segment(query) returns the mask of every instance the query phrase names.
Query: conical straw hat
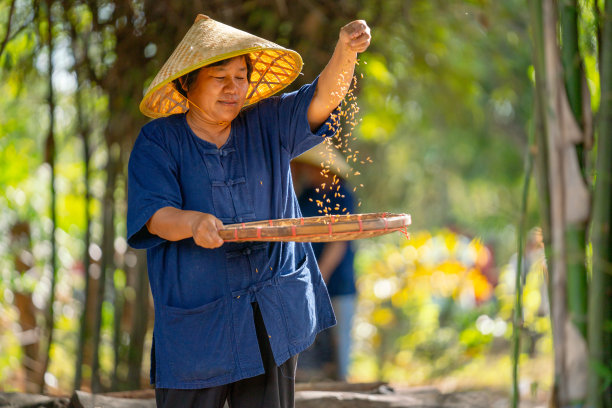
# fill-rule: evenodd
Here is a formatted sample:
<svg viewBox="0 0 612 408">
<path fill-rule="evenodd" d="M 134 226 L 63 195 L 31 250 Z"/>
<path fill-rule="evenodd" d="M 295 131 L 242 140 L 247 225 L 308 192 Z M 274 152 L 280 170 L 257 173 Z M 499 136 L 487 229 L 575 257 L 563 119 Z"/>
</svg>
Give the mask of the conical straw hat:
<svg viewBox="0 0 612 408">
<path fill-rule="evenodd" d="M 176 90 L 172 81 L 196 69 L 215 62 L 245 54 L 250 54 L 253 70 L 245 104 L 247 106 L 274 94 L 289 85 L 300 74 L 303 63 L 298 53 L 261 38 L 216 21 L 200 13 L 188 32 L 158 73 L 148 88 L 139 107 L 144 115 L 154 118 L 185 112 L 189 109 L 187 99 Z"/>
<path fill-rule="evenodd" d="M 344 179 L 348 178 L 349 174 L 353 172 L 353 170 L 346 160 L 344 156 L 333 144 L 328 141 L 324 141 L 316 146 L 293 159 L 294 162 L 309 164 L 322 170 L 326 170 Z"/>
</svg>

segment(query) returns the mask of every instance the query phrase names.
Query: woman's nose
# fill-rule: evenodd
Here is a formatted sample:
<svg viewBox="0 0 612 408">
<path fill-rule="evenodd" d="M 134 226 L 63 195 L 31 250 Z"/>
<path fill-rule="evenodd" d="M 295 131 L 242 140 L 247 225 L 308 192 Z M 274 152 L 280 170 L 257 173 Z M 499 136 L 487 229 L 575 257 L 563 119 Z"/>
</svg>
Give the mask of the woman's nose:
<svg viewBox="0 0 612 408">
<path fill-rule="evenodd" d="M 225 92 L 231 93 L 235 93 L 237 91 L 238 87 L 237 81 L 231 78 L 229 78 L 225 80 L 224 84 L 224 88 Z"/>
</svg>

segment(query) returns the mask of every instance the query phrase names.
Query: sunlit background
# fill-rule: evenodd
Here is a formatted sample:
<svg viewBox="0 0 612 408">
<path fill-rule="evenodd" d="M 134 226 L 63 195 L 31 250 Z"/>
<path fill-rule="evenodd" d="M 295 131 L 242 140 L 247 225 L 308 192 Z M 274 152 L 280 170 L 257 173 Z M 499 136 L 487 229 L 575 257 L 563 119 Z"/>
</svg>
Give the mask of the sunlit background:
<svg viewBox="0 0 612 408">
<path fill-rule="evenodd" d="M 353 330 L 354 347 L 349 380 L 357 382 L 386 381 L 400 385 L 434 385 L 446 390 L 485 386 L 508 392 L 511 385 L 511 338 L 516 269 L 516 238 L 528 134 L 531 130 L 534 73 L 525 1 L 393 0 L 382 2 L 346 2 L 328 18 L 324 2 L 299 19 L 278 11 L 272 2 L 229 2 L 210 11 L 211 16 L 298 50 L 306 60 L 305 73 L 293 87 L 313 79 L 332 50 L 339 28 L 353 16 L 368 20 L 374 41 L 357 66 L 357 122 L 347 146 L 360 158 L 347 182 L 356 188 L 360 212 L 395 212 L 412 214 L 409 240 L 400 233 L 357 242 L 358 309 Z M 114 65 L 127 56 L 117 49 L 117 35 L 126 23 L 124 12 L 146 19 L 135 26 L 152 39 L 133 51 L 145 63 L 131 80 L 141 92 L 191 22 L 194 7 L 167 6 L 181 15 L 167 39 L 148 26 L 146 6 L 137 1 L 130 12 L 110 1 L 100 3 L 95 13 L 79 1 L 70 9 L 55 1 L 52 10 L 57 22 L 53 58 L 56 220 L 55 227 L 57 276 L 54 303 L 55 327 L 45 383 L 51 391 L 69 393 L 73 386 L 81 317 L 86 300 L 84 254 L 88 254 L 88 272 L 96 283 L 106 266 L 105 293 L 101 311 L 100 380 L 104 389 L 111 390 L 132 372 L 127 355 L 133 338 L 130 329 L 137 318 L 129 307 L 138 297 L 135 276 L 143 258 L 128 247 L 125 238 L 125 173 L 119 170 L 109 193 L 109 163 L 113 161 L 123 168 L 138 129 L 143 123 L 133 93 L 122 96 L 123 83 L 111 75 Z M 12 38 L 0 56 L 0 296 L 0 390 L 29 390 L 27 371 L 39 370 L 41 362 L 29 356 L 41 354 L 52 278 L 51 172 L 47 139 L 49 125 L 48 84 L 49 55 L 38 30 L 29 28 Z M 552 348 L 545 282 L 546 267 L 539 224 L 537 191 L 533 184 L 529 192 L 527 220 L 530 231 L 523 270 L 524 300 L 521 358 L 521 390 L 526 397 L 541 398 L 552 382 Z M 75 71 L 75 61 L 83 59 L 82 40 L 74 40 L 65 21 L 72 21 L 77 33 L 92 30 L 92 19 L 107 27 L 89 38 L 88 52 L 99 81 Z M 594 102 L 598 103 L 596 71 L 589 18 L 590 1 L 585 1 L 581 39 L 587 62 L 586 71 Z M 152 315 L 151 311 L 138 371 L 141 386 L 147 386 Z M 125 134 L 110 140 L 108 123 L 124 105 Z M 111 237 L 106 239 L 103 217 L 110 204 L 114 211 Z M 88 185 L 84 182 L 83 133 L 89 142 Z M 20 21 L 27 21 L 32 3 L 17 1 Z M 10 1 L 0 1 L 0 22 L 7 19 Z M 84 365 L 84 387 L 90 386 L 91 368 Z M 89 245 L 84 238 L 88 223 L 85 208 L 91 216 Z M 112 255 L 103 262 L 104 238 Z"/>
</svg>

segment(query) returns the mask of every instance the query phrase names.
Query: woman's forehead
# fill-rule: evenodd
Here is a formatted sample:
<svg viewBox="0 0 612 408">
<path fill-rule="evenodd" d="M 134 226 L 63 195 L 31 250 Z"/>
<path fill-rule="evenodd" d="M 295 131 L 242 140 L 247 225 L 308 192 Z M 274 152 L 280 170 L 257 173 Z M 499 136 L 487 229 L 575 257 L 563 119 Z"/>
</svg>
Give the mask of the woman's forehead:
<svg viewBox="0 0 612 408">
<path fill-rule="evenodd" d="M 224 60 L 222 64 L 203 67 L 207 69 L 218 71 L 223 71 L 231 69 L 235 69 L 247 71 L 247 66 L 245 60 L 243 56 L 238 56 L 230 59 Z"/>
</svg>

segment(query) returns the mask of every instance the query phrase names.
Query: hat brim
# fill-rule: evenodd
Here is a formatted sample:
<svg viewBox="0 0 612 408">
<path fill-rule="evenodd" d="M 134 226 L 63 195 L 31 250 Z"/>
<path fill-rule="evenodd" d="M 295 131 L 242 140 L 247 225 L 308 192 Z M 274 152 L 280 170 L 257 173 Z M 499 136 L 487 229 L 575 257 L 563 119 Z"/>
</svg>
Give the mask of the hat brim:
<svg viewBox="0 0 612 408">
<path fill-rule="evenodd" d="M 208 18 L 200 18 L 194 24 L 158 73 L 147 90 L 139 106 L 142 113 L 153 118 L 186 112 L 189 108 L 187 99 L 175 89 L 173 81 L 190 72 L 219 61 L 246 54 L 250 56 L 253 68 L 244 107 L 253 104 L 280 91 L 294 81 L 301 71 L 303 64 L 302 58 L 297 52 L 287 49 L 276 44 Z"/>
</svg>

